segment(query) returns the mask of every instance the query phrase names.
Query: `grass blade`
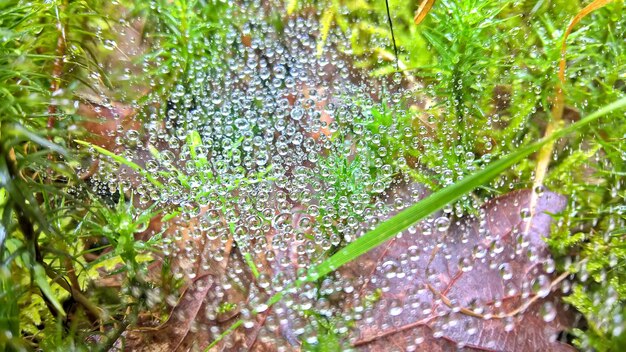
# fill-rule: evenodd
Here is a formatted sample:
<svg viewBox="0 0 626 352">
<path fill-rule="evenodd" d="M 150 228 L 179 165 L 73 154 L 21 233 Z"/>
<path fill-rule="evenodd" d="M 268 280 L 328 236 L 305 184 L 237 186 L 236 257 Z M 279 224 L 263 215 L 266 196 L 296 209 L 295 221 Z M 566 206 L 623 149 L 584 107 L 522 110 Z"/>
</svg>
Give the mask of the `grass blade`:
<svg viewBox="0 0 626 352">
<path fill-rule="evenodd" d="M 330 273 L 345 264 L 376 247 L 412 225 L 444 207 L 445 205 L 458 199 L 465 194 L 489 181 L 511 166 L 526 158 L 545 144 L 553 141 L 565 135 L 577 130 L 607 114 L 626 107 L 626 98 L 621 99 L 554 133 L 548 137 L 526 146 L 490 164 L 486 168 L 459 181 L 431 195 L 380 224 L 375 228 L 342 249 L 310 271 L 309 276 L 303 282 L 316 280 Z"/>
<path fill-rule="evenodd" d="M 567 39 L 576 25 L 585 17 L 594 11 L 607 5 L 614 0 L 595 0 L 580 11 L 571 21 L 566 29 L 562 39 L 558 75 L 558 84 L 557 82 L 554 102 L 551 111 L 552 118 L 546 128 L 544 136 L 550 136 L 560 125 L 562 121 L 565 104 L 565 91 L 566 80 L 565 73 L 567 61 L 566 51 L 567 49 Z M 550 142 L 545 144 L 541 149 L 538 155 L 535 171 L 535 180 L 533 186 L 535 188 L 542 185 L 548 169 L 554 147 L 554 143 Z M 533 213 L 535 205 L 537 200 L 534 194 L 529 207 Z"/>
<path fill-rule="evenodd" d="M 123 165 L 127 166 L 137 172 L 143 176 L 151 183 L 155 186 L 159 188 L 164 188 L 163 184 L 156 179 L 151 175 L 147 171 L 137 164 L 133 162 L 106 149 L 85 141 L 79 140 L 73 140 L 77 143 L 84 146 L 90 147 L 94 149 L 101 154 L 107 156 L 111 158 L 115 161 Z"/>
<path fill-rule="evenodd" d="M 43 294 L 47 297 L 49 301 L 57 312 L 62 318 L 65 318 L 66 314 L 61 304 L 55 295 L 49 283 L 48 282 L 44 268 L 39 264 L 35 264 L 33 268 L 34 281 L 41 290 Z"/>
<path fill-rule="evenodd" d="M 556 131 L 551 135 L 524 147 L 492 163 L 482 170 L 475 173 L 452 185 L 440 190 L 378 225 L 377 227 L 348 245 L 320 264 L 310 269 L 306 278 L 297 280 L 294 284 L 298 288 L 305 283 L 314 281 L 336 270 L 340 267 L 375 248 L 417 222 L 439 210 L 447 204 L 458 199 L 468 192 L 480 186 L 494 178 L 509 167 L 526 158 L 546 144 L 575 131 L 589 124 L 610 113 L 626 108 L 626 98 L 622 98 L 600 109 L 575 123 Z M 239 319 L 213 341 L 209 345 L 204 351 L 208 351 L 243 323 L 243 319 Z M 274 295 L 267 301 L 267 305 L 271 306 L 281 300 L 286 293 L 290 291 L 290 286 Z"/>
</svg>

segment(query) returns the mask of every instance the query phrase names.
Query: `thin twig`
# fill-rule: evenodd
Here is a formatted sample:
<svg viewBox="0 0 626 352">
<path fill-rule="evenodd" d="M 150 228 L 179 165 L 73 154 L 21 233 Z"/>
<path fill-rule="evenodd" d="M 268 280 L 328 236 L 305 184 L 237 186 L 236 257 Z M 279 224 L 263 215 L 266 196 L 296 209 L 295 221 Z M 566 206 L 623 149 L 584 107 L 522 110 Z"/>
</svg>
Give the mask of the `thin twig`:
<svg viewBox="0 0 626 352">
<path fill-rule="evenodd" d="M 140 305 L 139 303 L 133 305 L 130 315 L 129 319 L 127 314 L 126 318 L 120 324 L 118 328 L 109 334 L 107 336 L 106 341 L 95 351 L 101 352 L 105 352 L 110 351 L 113 347 L 115 343 L 126 330 L 129 326 L 133 324 L 137 321 Z"/>
<path fill-rule="evenodd" d="M 54 282 L 71 294 L 72 298 L 86 309 L 89 314 L 91 314 L 94 319 L 99 320 L 103 317 L 102 310 L 95 305 L 79 290 L 73 289 L 71 285 L 65 280 L 60 280 L 61 276 L 57 274 L 54 270 L 47 265 L 42 264 L 48 277 Z"/>
<path fill-rule="evenodd" d="M 466 315 L 482 319 L 504 319 L 509 317 L 513 317 L 523 312 L 527 309 L 538 300 L 545 296 L 536 295 L 511 311 L 487 317 L 486 315 L 479 314 L 469 309 L 464 307 L 460 308 L 460 312 Z M 444 304 L 450 308 L 455 308 L 452 304 L 451 300 L 446 297 L 443 293 L 439 292 L 433 287 L 429 284 L 426 285 L 432 293 L 440 298 Z M 568 272 L 564 272 L 553 281 L 551 282 L 550 287 L 550 291 L 551 291 L 571 274 Z"/>
<path fill-rule="evenodd" d="M 396 71 L 399 71 L 398 54 L 398 53 L 394 32 L 392 19 L 390 13 L 390 9 L 389 5 L 388 0 L 385 0 L 387 14 L 387 18 L 389 23 L 390 30 L 392 38 L 392 41 L 394 49 L 394 53 L 396 60 L 395 65 L 396 63 Z"/>
<path fill-rule="evenodd" d="M 354 342 L 352 345 L 353 347 L 357 347 L 385 337 L 391 335 L 404 331 L 421 326 L 427 325 L 430 321 L 436 318 L 436 316 L 432 316 L 404 325 L 396 329 L 389 330 L 376 335 L 371 336 Z"/>
</svg>

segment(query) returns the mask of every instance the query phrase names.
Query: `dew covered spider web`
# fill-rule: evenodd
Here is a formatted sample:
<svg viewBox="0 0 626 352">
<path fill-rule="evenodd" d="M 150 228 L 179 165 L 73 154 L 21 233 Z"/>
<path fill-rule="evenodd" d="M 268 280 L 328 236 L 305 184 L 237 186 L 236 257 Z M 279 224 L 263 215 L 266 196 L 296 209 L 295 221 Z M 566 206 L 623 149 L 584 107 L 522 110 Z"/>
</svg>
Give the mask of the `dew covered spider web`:
<svg viewBox="0 0 626 352">
<path fill-rule="evenodd" d="M 557 213 L 564 208 L 565 198 L 545 190 L 540 196 L 538 216 L 529 216 L 529 192 L 515 192 L 485 203 L 486 198 L 467 196 L 326 277 L 294 289 L 293 283 L 310 269 L 352 242 L 379 223 L 438 189 L 487 164 L 493 156 L 487 153 L 478 159 L 454 138 L 453 125 L 439 123 L 427 110 L 439 103 L 419 93 L 422 87 L 397 73 L 390 79 L 376 79 L 354 67 L 340 31 L 331 31 L 321 56 L 318 52 L 320 25 L 314 16 L 288 17 L 280 29 L 265 18 L 263 6 L 233 7 L 231 16 L 241 16 L 243 30 L 232 29 L 220 43 L 219 54 L 192 63 L 188 70 L 189 80 L 176 84 L 168 101 L 159 102 L 163 109 L 140 113 L 144 128 L 117 131 L 113 151 L 143 168 L 156 182 L 152 182 L 132 169 L 104 156 L 92 184 L 105 193 L 123 189 L 140 208 L 152 207 L 167 215 L 142 234 L 144 240 L 157 235 L 157 263 L 168 262 L 167 271 L 182 287 L 167 293 L 157 285 L 129 290 L 131 295 L 146 301 L 148 309 L 165 302 L 172 316 L 139 323 L 162 329 L 148 337 L 132 331 L 122 337 L 135 349 L 205 349 L 215 341 L 215 350 L 297 350 L 325 346 L 346 350 L 453 350 L 457 348 L 513 351 L 513 347 L 568 350 L 556 340 L 568 319 L 557 316 L 558 300 L 552 298 L 554 264 L 541 237 L 549 234 L 551 217 L 543 212 Z M 444 155 L 444 147 L 457 155 L 460 163 L 429 168 L 420 163 L 420 154 Z M 163 265 L 150 265 L 139 279 L 152 282 Z M 443 144 L 430 133 L 433 128 L 448 128 L 450 140 Z M 288 293 L 273 307 L 266 304 L 269 298 L 285 289 Z M 498 180 L 493 186 L 507 190 L 509 180 Z M 434 175 L 439 182 L 434 187 L 424 175 Z M 227 329 L 241 319 L 242 324 L 229 333 Z"/>
</svg>

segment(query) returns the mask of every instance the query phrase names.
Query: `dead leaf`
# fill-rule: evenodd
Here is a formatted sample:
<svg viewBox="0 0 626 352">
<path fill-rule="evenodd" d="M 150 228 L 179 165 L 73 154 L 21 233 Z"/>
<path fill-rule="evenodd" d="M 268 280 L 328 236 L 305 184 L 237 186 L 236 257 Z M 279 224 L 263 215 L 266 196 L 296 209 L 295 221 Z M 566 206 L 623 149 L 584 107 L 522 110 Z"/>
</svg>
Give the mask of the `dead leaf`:
<svg viewBox="0 0 626 352">
<path fill-rule="evenodd" d="M 219 334 L 244 315 L 249 316 L 245 309 L 249 304 L 249 300 L 260 295 L 264 299 L 268 298 L 254 280 L 252 273 L 246 269 L 243 258 L 236 252 L 231 253 L 229 270 L 220 279 L 211 275 L 207 275 L 191 284 L 174 309 L 169 320 L 161 328 L 145 331 L 136 331 L 131 334 L 133 338 L 128 341 L 126 350 L 133 351 L 176 351 L 205 350 L 216 338 Z M 236 329 L 217 345 L 210 351 L 264 350 L 259 346 L 267 346 L 261 341 L 257 341 L 257 336 L 271 310 L 249 318 L 253 325 Z M 206 280 L 212 283 L 211 290 L 207 289 Z M 224 304 L 234 304 L 234 307 L 225 308 Z M 277 345 L 272 342 L 271 346 Z"/>
<path fill-rule="evenodd" d="M 480 215 L 453 221 L 448 230 L 443 232 L 432 229 L 433 233 L 429 235 L 428 222 L 412 233 L 408 232 L 340 269 L 342 276 L 365 279 L 366 283 L 361 289 L 361 297 L 367 297 L 377 290 L 382 290 L 381 296 L 371 309 L 368 316 L 356 321 L 356 331 L 353 336 L 352 345 L 364 351 L 414 350 L 443 351 L 453 350 L 484 351 L 573 351 L 572 347 L 555 340 L 556 336 L 570 324 L 570 314 L 565 310 L 555 292 L 557 285 L 552 280 L 563 280 L 565 276 L 553 279 L 553 265 L 543 237 L 549 235 L 551 220 L 549 213 L 555 213 L 565 209 L 565 197 L 549 192 L 543 193 L 537 202 L 537 216 L 527 220 L 527 208 L 531 191 L 517 191 L 492 200 L 483 206 Z M 522 231 L 526 221 L 533 221 L 526 235 Z"/>
<path fill-rule="evenodd" d="M 550 232 L 551 214 L 565 209 L 565 197 L 545 191 L 538 200 L 537 213 L 531 220 L 526 217 L 531 191 L 517 191 L 487 202 L 477 215 L 453 220 L 448 230 L 427 232 L 433 222 L 425 222 L 340 269 L 334 275 L 339 282 L 350 283 L 356 289 L 350 294 L 344 292 L 327 298 L 330 306 L 338 316 L 355 316 L 355 310 L 361 310 L 349 335 L 352 346 L 364 351 L 418 350 L 439 351 L 457 350 L 478 351 L 550 350 L 557 351 L 573 351 L 573 347 L 555 340 L 557 335 L 571 324 L 571 315 L 561 304 L 557 290 L 558 284 L 566 275 L 555 278 L 553 265 L 543 238 Z M 183 351 L 203 350 L 223 332 L 242 317 L 250 324 L 237 327 L 213 347 L 210 351 L 299 351 L 302 338 L 292 320 L 284 318 L 291 308 L 282 301 L 254 317 L 248 311 L 270 297 L 245 262 L 238 247 L 234 246 L 228 258 L 229 265 L 220 276 L 206 275 L 194 281 L 183 295 L 167 323 L 159 330 L 128 333 L 127 350 Z M 298 260 L 295 245 L 284 250 L 276 250 L 277 257 L 269 260 L 262 255 L 253 256 L 260 274 L 275 277 L 280 274 L 293 278 Z M 423 187 L 409 183 L 389 194 L 390 199 L 423 197 Z M 224 302 L 237 305 L 227 312 L 215 313 Z M 272 248 L 273 238 L 278 230 L 274 228 L 267 235 L 267 247 Z M 285 222 L 297 224 L 303 214 L 285 218 Z M 377 292 L 381 295 L 373 304 L 367 304 Z M 528 232 L 522 232 L 526 221 L 531 221 Z M 265 325 L 272 320 L 272 329 Z"/>
<path fill-rule="evenodd" d="M 214 276 L 207 275 L 198 279 L 194 283 L 185 293 L 172 313 L 169 321 L 161 328 L 147 332 L 131 331 L 124 338 L 125 350 L 153 352 L 168 352 L 178 350 L 184 339 L 196 326 L 195 322 L 197 317 L 201 310 L 203 301 L 211 289 L 215 287 Z"/>
</svg>

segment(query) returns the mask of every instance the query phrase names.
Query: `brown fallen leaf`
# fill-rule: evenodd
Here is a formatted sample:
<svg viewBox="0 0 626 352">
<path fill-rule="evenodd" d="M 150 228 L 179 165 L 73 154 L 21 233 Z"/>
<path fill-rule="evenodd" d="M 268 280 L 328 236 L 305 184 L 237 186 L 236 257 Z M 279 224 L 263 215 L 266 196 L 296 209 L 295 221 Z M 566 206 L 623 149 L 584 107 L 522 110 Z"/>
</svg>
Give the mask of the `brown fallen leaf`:
<svg viewBox="0 0 626 352">
<path fill-rule="evenodd" d="M 114 102 L 106 106 L 88 99 L 83 99 L 83 101 L 79 106 L 77 113 L 84 119 L 83 126 L 90 134 L 88 141 L 92 143 L 110 150 L 114 150 L 116 146 L 115 137 L 121 137 L 125 136 L 125 132 L 131 129 L 137 130 L 141 129 L 142 124 L 134 119 L 136 112 L 132 108 L 120 103 Z"/>
<path fill-rule="evenodd" d="M 214 277 L 210 275 L 205 275 L 194 282 L 193 286 L 185 292 L 169 320 L 162 328 L 153 330 L 148 333 L 143 333 L 131 331 L 124 336 L 124 342 L 125 350 L 159 352 L 168 352 L 178 350 L 185 337 L 195 326 L 195 320 L 202 307 L 202 303 L 212 287 L 214 290 Z"/>
<path fill-rule="evenodd" d="M 452 351 L 461 348 L 468 351 L 573 351 L 572 347 L 556 340 L 557 335 L 570 325 L 571 314 L 567 312 L 554 292 L 559 281 L 565 279 L 565 275 L 553 279 L 554 266 L 542 237 L 549 235 L 551 220 L 549 213 L 555 213 L 565 209 L 565 197 L 545 191 L 538 200 L 536 216 L 531 219 L 527 217 L 531 192 L 527 190 L 511 193 L 487 202 L 477 216 L 453 220 L 447 231 L 439 231 L 427 223 L 413 233 L 407 232 L 341 269 L 341 275 L 354 278 L 363 277 L 368 281 L 360 290 L 360 296 L 365 297 L 379 290 L 380 298 L 369 311 L 367 317 L 356 321 L 356 330 L 352 338 L 352 345 L 364 351 L 418 350 L 437 351 Z M 532 223 L 526 236 L 521 232 L 528 220 Z"/>
<path fill-rule="evenodd" d="M 242 308 L 247 304 L 249 299 L 261 291 L 254 281 L 252 273 L 246 269 L 243 258 L 234 250 L 229 258 L 230 268 L 220 277 L 207 274 L 192 281 L 172 311 L 168 320 L 161 327 L 150 329 L 133 329 L 127 332 L 121 339 L 118 345 L 123 346 L 125 351 L 143 351 L 150 352 L 204 350 L 214 339 L 216 330 L 221 331 L 227 328 L 243 315 Z M 217 351 L 250 350 L 251 346 L 255 344 L 257 334 L 263 325 L 266 314 L 260 314 L 253 318 L 254 326 L 238 329 L 232 332 L 228 338 L 210 351 Z M 235 306 L 224 306 L 223 303 L 233 303 Z"/>
<path fill-rule="evenodd" d="M 533 351 L 537 350 L 572 351 L 573 347 L 556 340 L 557 335 L 571 324 L 571 315 L 560 302 L 556 287 L 567 275 L 554 278 L 554 266 L 542 237 L 549 235 L 552 214 L 564 209 L 565 197 L 545 191 L 539 199 L 535 218 L 526 218 L 531 191 L 525 190 L 511 193 L 487 202 L 476 216 L 453 220 L 445 231 L 436 230 L 432 221 L 424 223 L 340 269 L 334 275 L 336 281 L 355 288 L 327 297 L 327 303 L 337 316 L 353 317 L 354 328 L 348 332 L 349 340 L 344 343 L 363 351 L 421 350 L 436 351 Z M 159 329 L 147 332 L 137 331 L 127 334 L 127 350 L 185 351 L 206 349 L 218 336 L 242 317 L 248 324 L 237 326 L 210 350 L 215 351 L 297 351 L 301 349 L 302 334 L 286 312 L 306 300 L 295 295 L 290 305 L 280 302 L 255 316 L 250 315 L 249 310 L 262 304 L 269 296 L 259 278 L 255 278 L 236 245 L 229 255 L 229 266 L 221 276 L 205 275 L 194 281 L 183 295 L 167 323 Z M 260 274 L 271 278 L 281 273 L 293 278 L 293 267 L 298 261 L 292 247 L 276 252 L 279 256 L 270 261 L 260 256 L 254 256 Z M 401 198 L 412 199 L 423 196 L 423 189 L 416 185 L 405 185 L 388 195 L 394 200 Z M 225 301 L 235 305 L 225 312 L 217 313 Z M 268 233 L 267 247 L 271 248 L 276 229 Z M 525 234 L 522 230 L 529 220 L 531 229 Z M 300 216 L 293 216 L 290 220 L 295 225 Z M 278 265 L 284 257 L 289 266 Z M 214 285 L 207 289 L 207 279 Z"/>
</svg>

